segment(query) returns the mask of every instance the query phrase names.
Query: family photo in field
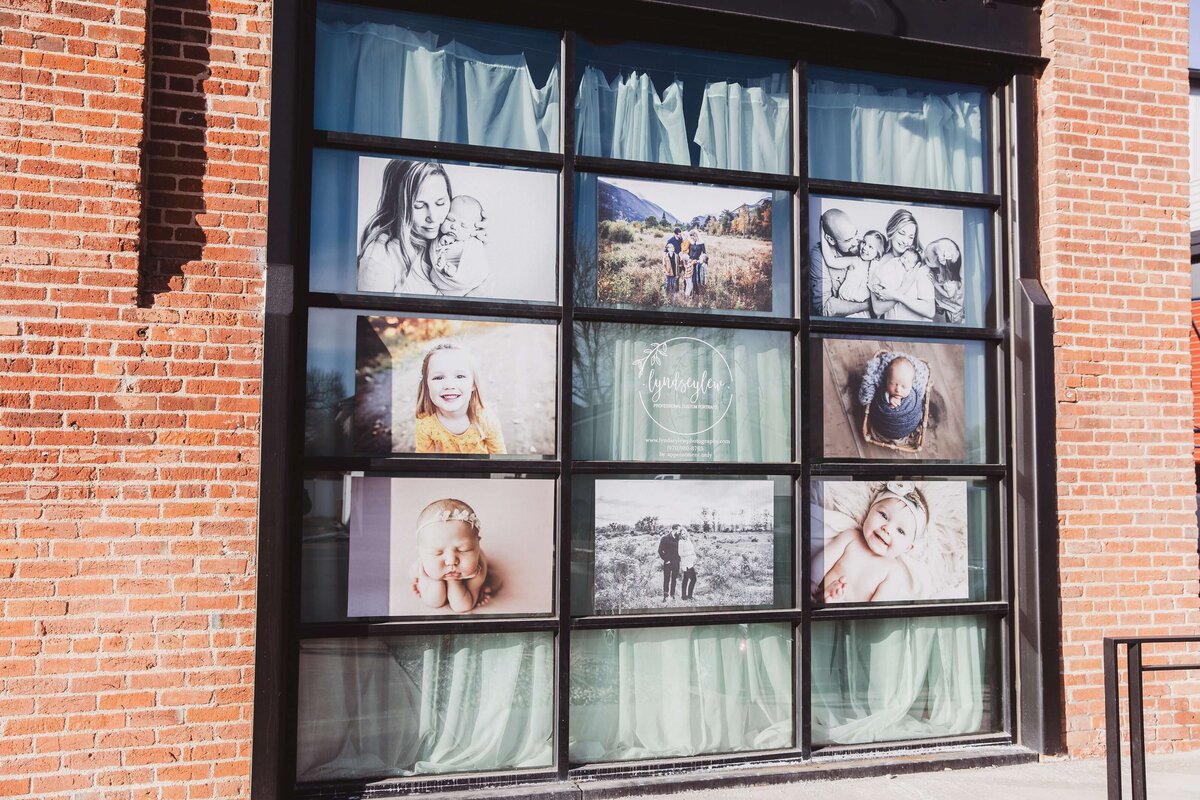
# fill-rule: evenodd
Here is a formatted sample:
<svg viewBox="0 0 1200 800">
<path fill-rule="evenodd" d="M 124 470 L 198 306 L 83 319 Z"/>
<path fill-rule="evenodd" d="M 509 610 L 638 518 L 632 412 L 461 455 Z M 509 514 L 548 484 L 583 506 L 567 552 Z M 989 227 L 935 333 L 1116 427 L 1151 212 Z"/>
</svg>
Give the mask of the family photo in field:
<svg viewBox="0 0 1200 800">
<path fill-rule="evenodd" d="M 887 202 L 814 197 L 810 205 L 811 247 L 809 254 L 809 274 L 814 316 L 962 324 L 966 322 L 963 246 L 963 211 L 955 209 L 914 205 L 903 207 Z"/>
<path fill-rule="evenodd" d="M 825 480 L 814 482 L 812 497 L 812 561 L 810 593 L 817 603 L 877 602 L 968 598 L 968 481 L 845 481 Z"/>
<path fill-rule="evenodd" d="M 597 300 L 604 304 L 767 311 L 772 308 L 772 200 L 769 192 L 656 181 L 598 178 Z"/>
<path fill-rule="evenodd" d="M 774 483 L 767 480 L 604 480 L 596 482 L 595 517 L 594 610 L 598 613 L 621 613 L 638 610 L 749 607 L 770 607 L 774 598 Z"/>
</svg>

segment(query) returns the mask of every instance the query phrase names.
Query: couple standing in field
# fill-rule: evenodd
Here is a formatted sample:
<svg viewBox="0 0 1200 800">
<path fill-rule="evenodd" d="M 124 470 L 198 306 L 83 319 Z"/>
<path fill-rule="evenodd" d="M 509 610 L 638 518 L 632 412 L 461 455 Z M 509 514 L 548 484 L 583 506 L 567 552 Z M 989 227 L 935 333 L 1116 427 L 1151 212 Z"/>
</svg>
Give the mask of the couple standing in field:
<svg viewBox="0 0 1200 800">
<path fill-rule="evenodd" d="M 696 549 L 689 532 L 682 525 L 676 524 L 660 539 L 658 555 L 662 561 L 663 577 L 663 603 L 669 598 L 674 599 L 677 581 L 682 576 L 681 600 L 690 600 L 694 598 L 694 590 L 697 578 L 696 565 Z"/>
</svg>

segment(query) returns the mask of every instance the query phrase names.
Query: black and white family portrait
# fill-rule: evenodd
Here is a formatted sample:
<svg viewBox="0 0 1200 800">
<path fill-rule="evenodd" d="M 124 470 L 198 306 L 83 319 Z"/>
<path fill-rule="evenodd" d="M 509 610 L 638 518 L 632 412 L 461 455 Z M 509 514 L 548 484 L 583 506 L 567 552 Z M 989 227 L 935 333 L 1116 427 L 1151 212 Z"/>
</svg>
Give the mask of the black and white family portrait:
<svg viewBox="0 0 1200 800">
<path fill-rule="evenodd" d="M 810 593 L 816 603 L 880 602 L 943 599 L 968 599 L 968 481 L 863 481 L 815 480 L 811 498 L 812 563 Z"/>
<path fill-rule="evenodd" d="M 822 421 L 825 457 L 942 459 L 963 460 L 968 452 L 964 387 L 965 354 L 963 345 L 925 342 L 825 339 L 820 343 L 823 366 Z"/>
<path fill-rule="evenodd" d="M 357 290 L 367 292 L 491 298 L 551 302 L 557 298 L 558 212 L 558 175 L 551 172 L 438 163 L 433 161 L 363 157 L 359 161 Z"/>
<path fill-rule="evenodd" d="M 815 316 L 964 324 L 966 319 L 963 245 L 964 239 L 963 211 L 949 208 L 814 196 L 810 205 L 810 245 L 808 268 L 813 307 Z"/>
<path fill-rule="evenodd" d="M 595 550 L 594 609 L 601 614 L 666 608 L 686 609 L 772 606 L 774 585 L 774 483 L 769 479 L 723 480 L 598 480 L 595 487 Z"/>
</svg>

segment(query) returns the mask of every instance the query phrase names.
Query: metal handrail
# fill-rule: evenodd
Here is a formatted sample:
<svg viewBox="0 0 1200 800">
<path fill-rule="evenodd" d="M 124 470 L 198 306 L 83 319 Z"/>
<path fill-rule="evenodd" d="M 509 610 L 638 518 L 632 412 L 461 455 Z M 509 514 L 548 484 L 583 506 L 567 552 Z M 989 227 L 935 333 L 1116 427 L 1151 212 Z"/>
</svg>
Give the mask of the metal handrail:
<svg viewBox="0 0 1200 800">
<path fill-rule="evenodd" d="M 1130 731 L 1131 791 L 1133 800 L 1146 800 L 1145 736 L 1143 706 L 1143 672 L 1196 670 L 1200 668 L 1198 663 L 1144 665 L 1142 659 L 1143 645 L 1175 643 L 1200 643 L 1200 636 L 1159 636 L 1155 637 L 1104 637 L 1103 643 L 1107 778 L 1107 800 L 1122 800 L 1120 709 L 1118 673 L 1118 647 L 1123 644 L 1127 647 L 1128 692 Z"/>
</svg>

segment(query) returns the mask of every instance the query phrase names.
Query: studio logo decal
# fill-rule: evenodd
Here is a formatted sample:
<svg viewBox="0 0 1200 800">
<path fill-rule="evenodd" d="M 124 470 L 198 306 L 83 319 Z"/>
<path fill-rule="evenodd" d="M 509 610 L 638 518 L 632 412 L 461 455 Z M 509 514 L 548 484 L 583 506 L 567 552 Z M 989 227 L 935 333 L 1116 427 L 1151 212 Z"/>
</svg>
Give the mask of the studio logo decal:
<svg viewBox="0 0 1200 800">
<path fill-rule="evenodd" d="M 632 362 L 636 374 L 638 399 L 644 412 L 656 426 L 669 433 L 679 436 L 697 436 L 713 429 L 726 417 L 732 404 L 734 383 L 731 367 L 719 350 L 701 339 L 693 337 L 675 337 L 659 343 L 652 343 L 643 350 L 643 355 Z"/>
</svg>

